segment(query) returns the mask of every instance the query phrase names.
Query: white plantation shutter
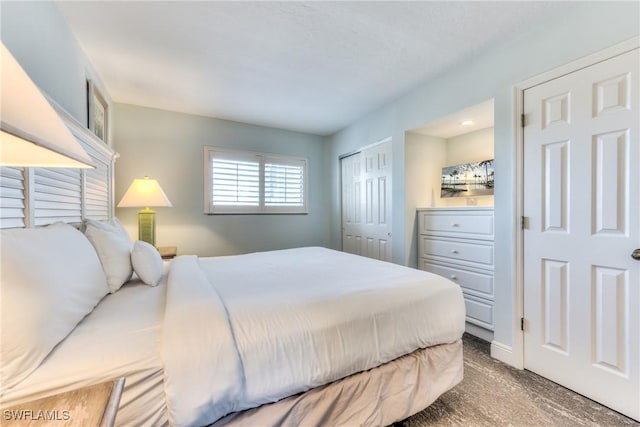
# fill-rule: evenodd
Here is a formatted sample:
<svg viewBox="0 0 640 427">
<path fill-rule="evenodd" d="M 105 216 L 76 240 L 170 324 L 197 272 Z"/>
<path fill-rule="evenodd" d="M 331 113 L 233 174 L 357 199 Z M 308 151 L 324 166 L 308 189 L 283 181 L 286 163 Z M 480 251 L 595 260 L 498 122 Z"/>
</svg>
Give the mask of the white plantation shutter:
<svg viewBox="0 0 640 427">
<path fill-rule="evenodd" d="M 205 167 L 205 213 L 307 213 L 306 198 L 306 160 L 297 158 L 244 151 L 220 149 L 213 147 L 204 147 Z"/>
<path fill-rule="evenodd" d="M 264 179 L 265 191 L 265 211 L 270 211 L 277 212 L 283 209 L 290 212 L 295 211 L 304 211 L 305 205 L 305 180 L 306 160 L 293 160 L 265 158 L 265 175 Z"/>
<path fill-rule="evenodd" d="M 84 210 L 83 219 L 104 220 L 108 220 L 112 209 L 111 202 L 111 185 L 112 181 L 111 170 L 111 159 L 93 147 L 89 147 L 85 145 L 85 149 L 93 161 L 95 168 L 84 170 L 84 183 L 83 190 Z"/>
<path fill-rule="evenodd" d="M 90 169 L 38 168 L 33 169 L 34 182 L 33 201 L 33 225 L 38 226 L 50 224 L 59 221 L 75 224 L 81 223 L 83 219 L 109 220 L 113 208 L 112 195 L 112 173 L 113 151 L 85 129 L 78 126 L 70 126 L 71 131 L 91 158 L 95 167 Z"/>
<path fill-rule="evenodd" d="M 50 224 L 59 221 L 70 223 L 80 223 L 82 219 L 82 174 L 81 169 L 43 168 L 34 168 L 33 216 L 33 225 L 37 226 Z"/>
<path fill-rule="evenodd" d="M 0 228 L 20 228 L 26 226 L 24 170 L 20 168 L 6 167 L 0 167 Z"/>
<path fill-rule="evenodd" d="M 114 210 L 113 201 L 113 166 L 116 155 L 112 149 L 69 115 L 50 99 L 53 106 L 67 125 L 69 129 L 93 160 L 95 168 L 91 169 L 41 168 L 23 168 L 0 167 L 0 228 L 17 228 L 47 225 L 59 221 L 80 225 L 83 219 L 92 219 L 105 220 L 111 218 Z"/>
<path fill-rule="evenodd" d="M 260 165 L 258 161 L 250 161 L 234 159 L 216 158 L 212 159 L 213 197 L 214 206 L 259 206 L 260 202 Z"/>
</svg>

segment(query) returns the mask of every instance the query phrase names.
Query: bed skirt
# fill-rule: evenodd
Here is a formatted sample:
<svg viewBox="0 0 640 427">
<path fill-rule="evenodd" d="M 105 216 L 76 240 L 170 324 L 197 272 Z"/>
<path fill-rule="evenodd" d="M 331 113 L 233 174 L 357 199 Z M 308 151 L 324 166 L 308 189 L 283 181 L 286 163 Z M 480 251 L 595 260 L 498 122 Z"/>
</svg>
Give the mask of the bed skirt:
<svg viewBox="0 0 640 427">
<path fill-rule="evenodd" d="M 419 350 L 367 371 L 361 372 L 337 381 L 279 401 L 241 412 L 230 414 L 214 423 L 210 427 L 233 426 L 354 426 L 358 425 L 375 426 L 386 426 L 406 418 L 426 408 L 442 394 L 460 382 L 463 377 L 463 363 L 462 340 L 453 343 L 435 346 Z"/>
</svg>

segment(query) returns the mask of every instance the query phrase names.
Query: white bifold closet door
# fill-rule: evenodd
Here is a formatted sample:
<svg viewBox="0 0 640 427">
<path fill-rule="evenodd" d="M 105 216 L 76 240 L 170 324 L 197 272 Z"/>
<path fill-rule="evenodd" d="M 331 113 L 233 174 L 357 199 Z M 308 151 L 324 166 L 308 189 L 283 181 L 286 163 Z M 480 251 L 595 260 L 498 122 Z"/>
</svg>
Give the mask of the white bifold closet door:
<svg viewBox="0 0 640 427">
<path fill-rule="evenodd" d="M 392 211 L 391 176 L 391 142 L 389 141 L 365 149 L 341 160 L 342 186 L 342 229 L 343 251 L 389 262 L 392 260 L 391 245 L 391 215 Z"/>
<path fill-rule="evenodd" d="M 633 418 L 640 421 L 640 260 L 633 257 L 634 251 L 640 247 L 640 167 L 639 50 L 634 50 L 526 90 L 524 94 L 525 127 L 524 132 L 524 211 L 530 225 L 524 232 L 524 261 L 525 367 Z"/>
</svg>

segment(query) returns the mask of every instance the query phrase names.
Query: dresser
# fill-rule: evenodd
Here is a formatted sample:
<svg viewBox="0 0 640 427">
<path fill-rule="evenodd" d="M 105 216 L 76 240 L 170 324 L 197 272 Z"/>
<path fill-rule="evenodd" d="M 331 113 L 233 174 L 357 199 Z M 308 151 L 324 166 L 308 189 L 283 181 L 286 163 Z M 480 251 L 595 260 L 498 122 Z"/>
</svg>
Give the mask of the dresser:
<svg viewBox="0 0 640 427">
<path fill-rule="evenodd" d="M 461 286 L 464 296 L 466 308 L 467 332 L 490 341 L 493 336 L 494 321 L 493 316 L 494 294 L 494 220 L 492 207 L 480 207 L 468 208 L 434 208 L 418 209 L 418 264 L 420 269 L 446 277 Z"/>
</svg>

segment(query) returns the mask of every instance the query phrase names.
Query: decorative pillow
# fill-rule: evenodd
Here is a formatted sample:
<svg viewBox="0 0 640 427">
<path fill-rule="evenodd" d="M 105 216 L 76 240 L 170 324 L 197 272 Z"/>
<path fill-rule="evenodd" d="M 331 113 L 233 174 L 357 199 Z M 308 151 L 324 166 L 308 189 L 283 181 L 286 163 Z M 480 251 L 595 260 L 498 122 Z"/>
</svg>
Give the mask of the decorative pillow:
<svg viewBox="0 0 640 427">
<path fill-rule="evenodd" d="M 131 255 L 132 263 L 136 274 L 144 283 L 151 286 L 155 286 L 159 284 L 162 278 L 163 272 L 163 268 L 162 259 L 157 249 L 148 243 L 143 241 L 135 241 Z"/>
<path fill-rule="evenodd" d="M 66 337 L 109 291 L 103 271 L 95 251 L 85 236 L 73 227 L 63 223 L 57 223 L 50 226 L 31 229 L 13 229 L 0 231 L 1 250 L 0 259 L 0 361 L 0 384 L 7 389 L 17 384 L 34 371 L 55 346 Z"/>
<path fill-rule="evenodd" d="M 85 234 L 94 247 L 97 253 L 103 268 L 111 293 L 115 292 L 126 282 L 131 278 L 133 271 L 131 261 L 131 240 L 128 234 L 118 219 L 115 217 L 109 221 L 105 221 L 85 220 L 86 227 Z"/>
</svg>

